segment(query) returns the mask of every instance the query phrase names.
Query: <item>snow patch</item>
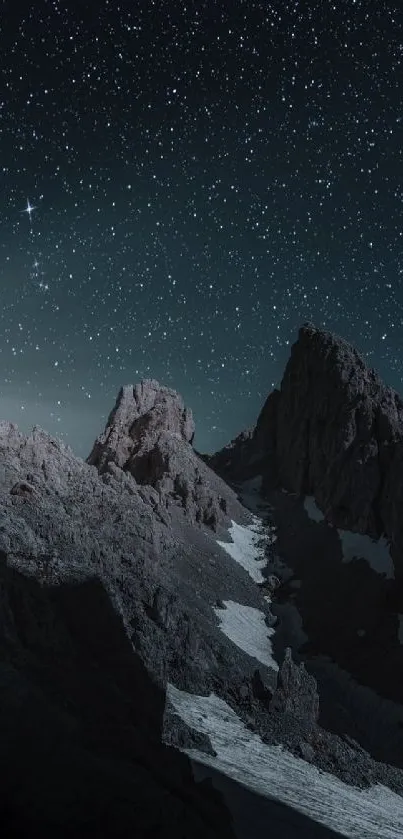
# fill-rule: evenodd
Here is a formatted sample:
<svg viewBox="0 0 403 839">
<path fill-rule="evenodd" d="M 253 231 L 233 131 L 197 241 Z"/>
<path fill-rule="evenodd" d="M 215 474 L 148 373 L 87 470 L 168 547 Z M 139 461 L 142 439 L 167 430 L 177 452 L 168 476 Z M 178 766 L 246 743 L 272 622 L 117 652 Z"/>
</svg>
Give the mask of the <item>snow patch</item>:
<svg viewBox="0 0 403 839">
<path fill-rule="evenodd" d="M 231 526 L 229 529 L 229 534 L 232 538 L 232 542 L 224 542 L 217 540 L 218 545 L 224 549 L 229 555 L 245 569 L 256 583 L 260 583 L 264 582 L 264 578 L 262 574 L 262 569 L 266 567 L 268 561 L 264 557 L 264 549 L 258 543 L 264 540 L 270 542 L 272 538 L 264 534 L 261 520 L 253 515 L 253 522 L 249 525 L 243 526 L 231 521 Z"/>
<path fill-rule="evenodd" d="M 215 607 L 214 610 L 220 620 L 220 628 L 227 637 L 242 650 L 273 670 L 278 671 L 278 665 L 273 657 L 272 646 L 270 639 L 275 630 L 267 626 L 265 622 L 265 616 L 260 610 L 228 600 L 224 602 L 224 608 Z"/>
<path fill-rule="evenodd" d="M 324 521 L 324 516 L 323 514 L 317 505 L 314 496 L 306 496 L 304 502 L 304 508 L 310 519 L 316 522 Z"/>
<path fill-rule="evenodd" d="M 362 558 L 366 560 L 373 570 L 380 574 L 384 574 L 389 579 L 394 579 L 394 566 L 386 538 L 382 537 L 377 541 L 366 535 L 341 529 L 337 529 L 338 534 L 342 544 L 343 558 L 343 562 L 347 563 L 352 561 L 356 558 Z M 304 502 L 304 508 L 310 519 L 316 522 L 324 521 L 324 517 L 313 496 L 306 496 Z"/>
<path fill-rule="evenodd" d="M 349 839 L 400 839 L 403 834 L 403 798 L 382 785 L 377 785 L 365 790 L 347 785 L 337 778 L 294 756 L 282 747 L 264 744 L 259 736 L 248 730 L 227 703 L 213 694 L 207 697 L 187 694 L 168 684 L 167 689 L 167 698 L 173 705 L 177 714 L 192 728 L 208 736 L 217 756 L 208 755 L 193 749 L 183 750 L 190 758 L 216 769 L 256 793 L 282 802 Z"/>
<path fill-rule="evenodd" d="M 384 574 L 389 579 L 394 579 L 394 566 L 392 558 L 389 551 L 388 543 L 385 537 L 381 537 L 378 541 L 372 540 L 369 536 L 338 529 L 338 534 L 342 544 L 343 558 L 343 562 L 348 563 L 352 561 L 356 558 L 362 558 L 366 560 L 373 570 L 380 574 Z"/>
</svg>

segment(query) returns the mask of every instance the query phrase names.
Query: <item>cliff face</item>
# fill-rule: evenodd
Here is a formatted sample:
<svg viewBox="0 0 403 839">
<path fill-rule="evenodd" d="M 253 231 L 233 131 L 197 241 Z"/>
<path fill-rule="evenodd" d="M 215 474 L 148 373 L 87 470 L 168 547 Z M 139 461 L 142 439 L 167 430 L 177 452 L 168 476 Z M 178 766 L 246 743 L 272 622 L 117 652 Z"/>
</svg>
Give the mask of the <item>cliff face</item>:
<svg viewBox="0 0 403 839">
<path fill-rule="evenodd" d="M 300 332 L 285 371 L 277 404 L 275 452 L 279 479 L 284 487 L 295 492 L 315 495 L 316 501 L 325 513 L 330 512 L 336 524 L 349 528 L 355 528 L 379 536 L 384 527 L 382 511 L 384 486 L 398 445 L 403 439 L 403 404 L 397 394 L 385 386 L 373 370 L 368 369 L 358 353 L 344 341 L 330 334 L 305 326 Z M 256 438 L 263 439 L 266 429 L 266 410 L 262 411 L 256 426 Z"/>
<path fill-rule="evenodd" d="M 294 493 L 313 496 L 327 520 L 338 527 L 367 534 L 375 538 L 385 534 L 390 541 L 397 574 L 403 573 L 403 528 L 401 512 L 403 489 L 403 402 L 396 392 L 384 385 L 378 375 L 366 366 L 358 352 L 342 339 L 307 324 L 300 330 L 298 340 L 293 346 L 280 388 L 269 395 L 259 415 L 255 429 L 247 444 L 239 436 L 232 446 L 234 452 L 242 451 L 242 469 L 239 468 L 240 457 L 227 458 L 227 475 L 235 477 L 248 477 L 251 471 L 263 475 L 263 490 L 277 484 Z M 209 465 L 225 473 L 224 454 L 226 449 L 209 459 Z"/>
</svg>

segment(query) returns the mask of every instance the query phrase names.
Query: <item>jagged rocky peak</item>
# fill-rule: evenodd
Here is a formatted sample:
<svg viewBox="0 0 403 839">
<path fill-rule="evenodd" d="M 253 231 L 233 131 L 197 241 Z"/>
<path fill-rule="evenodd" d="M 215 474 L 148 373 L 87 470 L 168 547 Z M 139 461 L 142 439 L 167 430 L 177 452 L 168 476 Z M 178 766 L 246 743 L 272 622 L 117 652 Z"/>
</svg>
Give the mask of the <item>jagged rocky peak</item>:
<svg viewBox="0 0 403 839">
<path fill-rule="evenodd" d="M 172 503 L 179 504 L 184 509 L 188 522 L 206 525 L 215 529 L 230 518 L 245 519 L 245 513 L 232 490 L 215 474 L 207 467 L 204 461 L 194 450 L 192 445 L 195 431 L 192 411 L 184 405 L 182 398 L 176 391 L 162 386 L 154 380 L 144 380 L 135 386 L 129 385 L 121 388 L 115 406 L 108 419 L 104 432 L 99 435 L 86 462 L 96 467 L 101 474 L 119 468 L 130 474 L 138 484 L 148 485 L 156 490 L 161 504 L 168 508 Z"/>
<path fill-rule="evenodd" d="M 156 441 L 161 433 L 176 435 L 186 443 L 192 443 L 195 429 L 191 410 L 185 407 L 182 399 L 176 391 L 162 386 L 156 380 L 144 379 L 139 384 L 123 386 L 120 390 L 114 407 L 108 418 L 104 432 L 98 437 L 87 460 L 90 465 L 95 465 L 101 473 L 110 460 L 119 466 L 123 466 L 131 454 L 144 445 L 151 447 Z"/>
<path fill-rule="evenodd" d="M 403 442 L 403 403 L 397 393 L 384 385 L 374 370 L 368 368 L 359 353 L 344 340 L 328 332 L 317 329 L 309 324 L 300 329 L 298 341 L 293 346 L 278 395 L 270 397 L 259 417 L 255 432 L 255 442 L 264 450 L 266 436 L 270 434 L 269 449 L 275 453 L 275 464 L 280 484 L 291 491 L 303 494 L 312 494 L 326 516 L 339 526 L 379 536 L 386 530 L 387 507 L 393 500 L 387 501 L 384 493 L 389 471 L 397 448 Z"/>
<path fill-rule="evenodd" d="M 280 388 L 270 393 L 260 413 L 253 434 L 246 439 L 241 434 L 231 447 L 215 454 L 208 461 L 211 467 L 236 480 L 261 474 L 263 478 L 262 488 L 264 492 L 278 485 L 293 493 L 313 495 L 327 520 L 339 527 L 365 533 L 376 538 L 386 533 L 392 544 L 392 554 L 403 556 L 403 525 L 399 507 L 403 494 L 403 401 L 394 390 L 384 385 L 377 373 L 368 367 L 358 352 L 344 340 L 329 332 L 304 324 L 292 349 Z"/>
<path fill-rule="evenodd" d="M 293 714 L 297 719 L 302 718 L 305 722 L 313 725 L 318 721 L 319 713 L 319 699 L 315 677 L 308 674 L 303 663 L 298 665 L 293 661 L 291 647 L 286 647 L 284 660 L 279 672 L 277 686 L 270 704 L 271 711 Z"/>
</svg>

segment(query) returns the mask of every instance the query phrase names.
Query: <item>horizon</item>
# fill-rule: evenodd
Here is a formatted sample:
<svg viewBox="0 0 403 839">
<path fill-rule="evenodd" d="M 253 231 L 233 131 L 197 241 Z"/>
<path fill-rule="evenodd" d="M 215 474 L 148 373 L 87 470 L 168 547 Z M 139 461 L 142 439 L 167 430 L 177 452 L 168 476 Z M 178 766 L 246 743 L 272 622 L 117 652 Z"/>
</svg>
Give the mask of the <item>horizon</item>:
<svg viewBox="0 0 403 839">
<path fill-rule="evenodd" d="M 120 391 L 124 386 L 134 386 L 144 380 L 154 379 L 163 387 L 167 387 L 174 390 L 182 397 L 185 407 L 191 408 L 196 429 L 193 447 L 199 454 L 212 455 L 228 444 L 243 431 L 255 427 L 259 412 L 272 390 L 280 386 L 282 377 L 260 400 L 253 417 L 252 410 L 245 413 L 251 417 L 251 422 L 246 422 L 239 428 L 237 419 L 233 423 L 233 431 L 216 427 L 203 429 L 203 418 L 197 413 L 190 399 L 186 399 L 183 392 L 176 388 L 172 382 L 166 384 L 150 374 L 131 382 L 126 381 L 116 387 L 115 396 L 110 393 L 91 400 L 91 410 L 88 410 L 89 402 L 87 394 L 83 399 L 82 404 L 64 405 L 64 420 L 62 425 L 60 413 L 50 410 L 53 406 L 49 396 L 39 402 L 25 399 L 23 407 L 17 397 L 12 398 L 0 397 L 0 413 L 6 403 L 5 415 L 0 414 L 0 420 L 12 423 L 25 435 L 29 435 L 36 425 L 44 431 L 69 446 L 77 457 L 86 460 L 98 435 L 104 431 L 108 417 L 113 409 Z M 388 383 L 377 369 L 370 364 L 363 353 L 358 350 L 368 369 L 374 369 L 385 385 L 394 390 L 403 401 L 403 393 Z M 293 345 L 298 339 L 298 334 L 291 347 L 284 366 L 283 374 Z M 331 332 L 327 329 L 322 329 L 314 324 L 308 324 L 321 331 Z M 332 333 L 335 337 L 347 341 L 342 335 Z M 256 397 L 252 401 L 254 408 L 259 401 Z M 358 349 L 354 343 L 346 341 L 354 349 Z M 106 406 L 106 400 L 110 394 L 111 398 Z M 84 419 L 80 409 L 84 407 Z M 202 444 L 205 439 L 207 448 Z M 214 449 L 213 439 L 217 445 Z M 19 411 L 20 417 L 15 418 Z"/>
</svg>

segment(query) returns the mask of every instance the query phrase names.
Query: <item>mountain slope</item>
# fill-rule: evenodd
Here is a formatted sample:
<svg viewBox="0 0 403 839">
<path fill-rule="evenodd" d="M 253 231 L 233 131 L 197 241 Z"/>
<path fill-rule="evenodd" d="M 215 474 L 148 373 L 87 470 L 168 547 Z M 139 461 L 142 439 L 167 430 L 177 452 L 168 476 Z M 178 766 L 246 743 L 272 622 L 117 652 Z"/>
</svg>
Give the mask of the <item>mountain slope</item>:
<svg viewBox="0 0 403 839">
<path fill-rule="evenodd" d="M 339 337 L 309 326 L 303 327 L 291 352 L 281 387 L 268 396 L 253 430 L 244 433 L 218 453 L 204 459 L 231 483 L 245 503 L 258 510 L 265 503 L 270 520 L 276 529 L 275 566 L 281 581 L 270 607 L 279 620 L 273 644 L 278 657 L 289 643 L 317 681 L 320 700 L 320 724 L 327 730 L 356 743 L 384 763 L 403 768 L 403 690 L 400 676 L 403 665 L 402 627 L 403 601 L 400 569 L 402 564 L 400 501 L 403 479 L 400 467 L 403 433 L 401 398 L 368 369 L 356 351 Z"/>
<path fill-rule="evenodd" d="M 331 449 L 331 435 L 322 429 L 323 458 L 306 459 L 316 443 L 308 404 L 321 396 L 311 371 L 336 358 L 336 372 L 344 353 L 352 361 L 345 391 L 336 376 L 332 386 L 340 403 L 365 373 L 351 350 L 334 350 L 335 338 L 308 329 L 303 350 L 292 350 L 298 374 L 294 379 L 292 359 L 281 391 L 269 398 L 256 427 L 214 458 L 202 457 L 193 449 L 194 420 L 177 393 L 150 380 L 122 388 L 102 434 L 96 440 L 86 463 L 38 428 L 25 438 L 11 423 L 0 423 L 0 625 L 1 769 L 5 778 L 2 817 L 6 835 L 24 837 L 35 828 L 43 835 L 125 836 L 130 831 L 142 836 L 231 836 L 260 838 L 266 812 L 274 836 L 377 837 L 382 822 L 385 839 L 395 839 L 403 830 L 402 712 L 397 669 L 400 664 L 396 614 L 398 541 L 392 561 L 387 545 L 364 534 L 366 559 L 350 561 L 364 547 L 342 528 L 356 513 L 346 511 L 342 523 L 327 521 L 321 511 L 322 498 L 339 498 L 316 465 L 339 457 L 339 445 Z M 370 378 L 370 396 L 364 387 L 365 416 L 377 413 L 377 397 L 389 417 L 390 397 Z M 357 520 L 361 528 L 380 537 L 379 505 L 371 499 Z M 390 440 L 381 463 L 399 444 L 399 410 L 377 441 Z M 292 437 L 287 451 L 280 444 L 279 415 Z M 359 458 L 351 457 L 355 485 L 360 486 Z M 214 783 L 196 784 L 192 774 L 207 774 Z M 304 434 L 298 439 L 298 405 L 302 406 Z M 370 666 L 385 644 L 381 667 Z M 313 786 L 319 799 L 314 808 L 309 788 Z M 231 477 L 232 486 L 210 468 Z M 242 795 L 248 816 L 238 810 Z"/>
</svg>

